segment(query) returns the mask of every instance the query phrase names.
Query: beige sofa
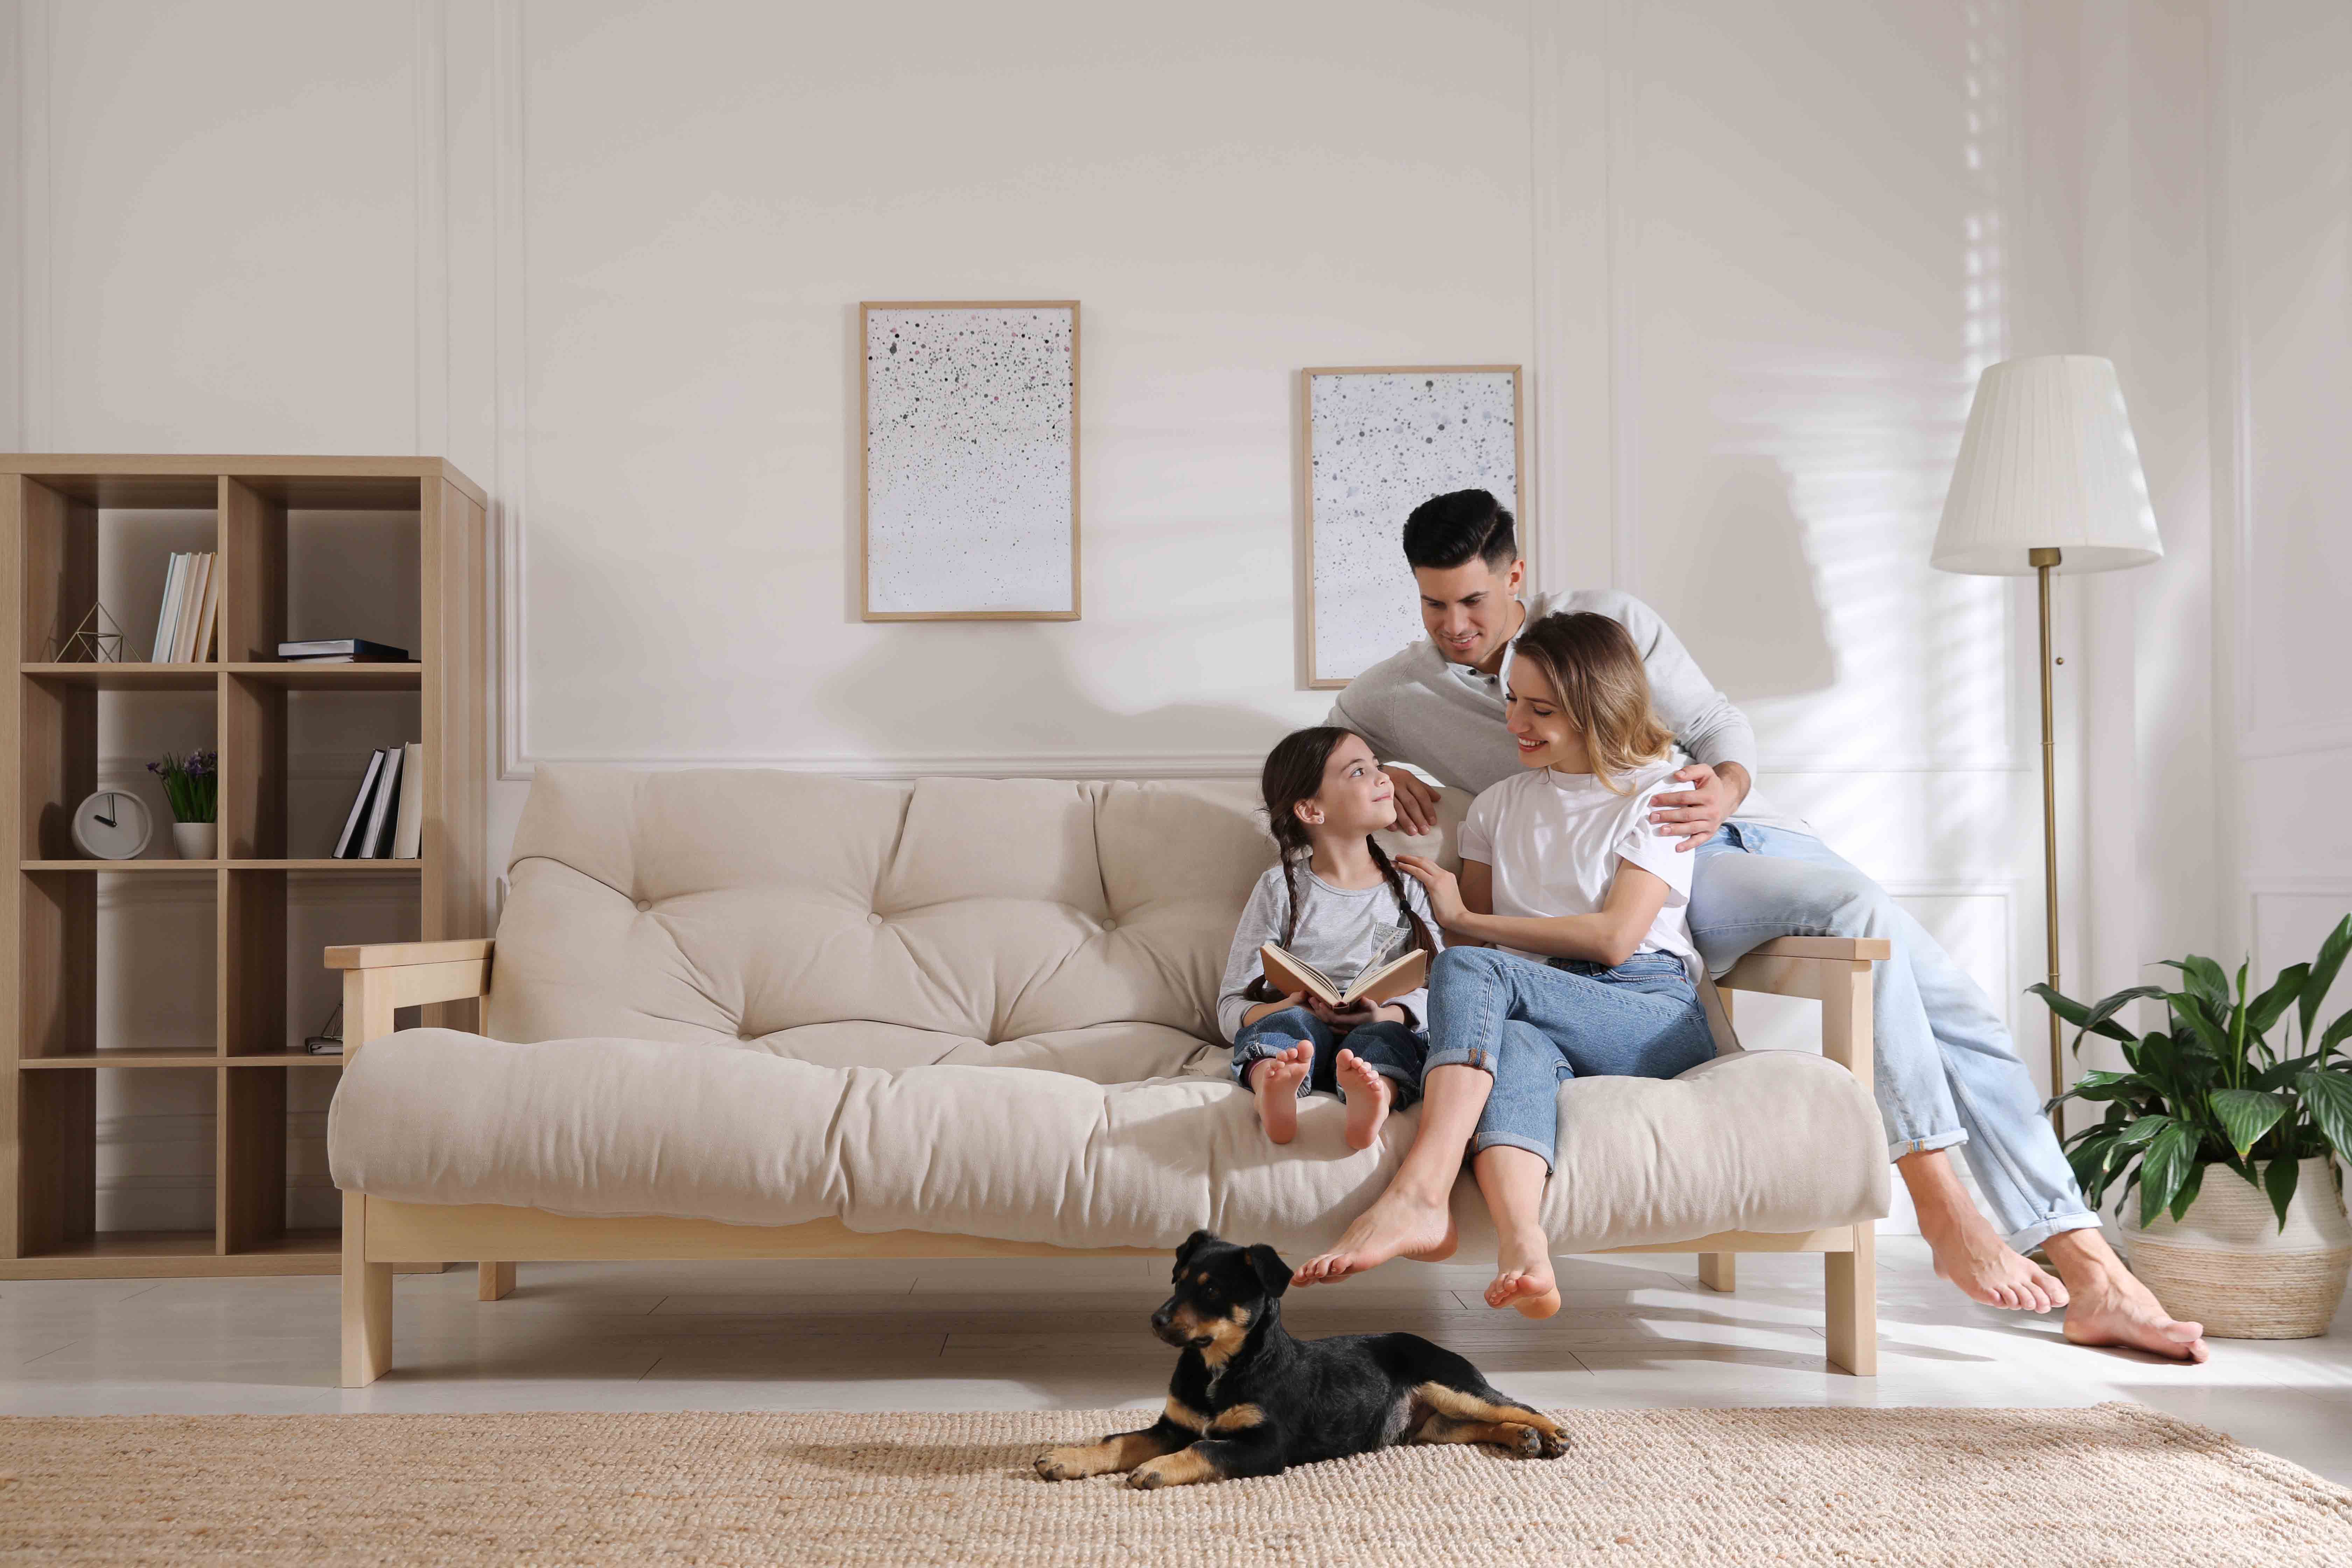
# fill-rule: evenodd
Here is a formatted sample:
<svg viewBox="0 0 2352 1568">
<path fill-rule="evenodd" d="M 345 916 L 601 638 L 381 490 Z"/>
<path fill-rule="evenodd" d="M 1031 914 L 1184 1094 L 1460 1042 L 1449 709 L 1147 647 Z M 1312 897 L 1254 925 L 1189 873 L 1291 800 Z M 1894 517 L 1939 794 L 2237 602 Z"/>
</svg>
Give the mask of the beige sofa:
<svg viewBox="0 0 2352 1568">
<path fill-rule="evenodd" d="M 387 1369 L 394 1263 L 480 1258 L 486 1300 L 510 1289 L 515 1260 L 1101 1254 L 1164 1251 L 1197 1226 L 1301 1254 L 1327 1243 L 1379 1193 L 1412 1134 L 1413 1116 L 1394 1117 L 1373 1150 L 1347 1150 L 1335 1102 L 1310 1103 L 1293 1145 L 1269 1145 L 1213 1025 L 1216 985 L 1236 914 L 1272 852 L 1244 785 L 938 778 L 895 785 L 765 771 L 643 772 L 542 765 L 519 826 L 497 940 L 330 949 L 344 977 L 348 1057 L 330 1119 L 331 1171 L 345 1195 L 343 1382 L 363 1385 Z M 1874 1371 L 1871 1221 L 1885 1211 L 1889 1173 L 1869 1075 L 1869 943 L 1788 938 L 1746 960 L 1723 984 L 1821 998 L 1824 1054 L 1739 1051 L 1716 1004 L 1721 1056 L 1673 1081 L 1600 1078 L 1563 1087 L 1559 1166 L 1544 1214 L 1560 1251 L 1696 1250 L 1719 1289 L 1738 1250 L 1819 1251 L 1827 1258 L 1829 1359 L 1856 1374 Z M 394 1009 L 478 997 L 480 1031 L 394 1027 Z M 1466 1258 L 1492 1249 L 1492 1231 L 1467 1180 L 1455 1195 Z"/>
</svg>

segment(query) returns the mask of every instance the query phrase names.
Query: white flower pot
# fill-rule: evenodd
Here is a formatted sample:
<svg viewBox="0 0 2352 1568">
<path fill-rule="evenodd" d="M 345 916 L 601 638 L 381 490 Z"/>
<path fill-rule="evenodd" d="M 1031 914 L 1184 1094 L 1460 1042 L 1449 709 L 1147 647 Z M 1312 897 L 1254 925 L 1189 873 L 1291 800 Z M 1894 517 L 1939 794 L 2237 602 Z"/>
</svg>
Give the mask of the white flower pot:
<svg viewBox="0 0 2352 1568">
<path fill-rule="evenodd" d="M 199 823 L 174 823 L 172 831 L 180 858 L 191 860 L 209 860 L 215 858 L 217 844 L 217 822 L 203 822 Z"/>
<path fill-rule="evenodd" d="M 2223 1165 L 2208 1166 L 2198 1197 L 2180 1222 L 2162 1215 L 2144 1229 L 2130 1222 L 2137 1215 L 2137 1193 L 2124 1204 L 2123 1231 L 2129 1265 L 2173 1316 L 2201 1323 L 2209 1338 L 2283 1339 L 2325 1335 L 2342 1300 L 2352 1264 L 2352 1233 L 2331 1159 L 2315 1157 L 2301 1161 L 2297 1187 L 2282 1230 L 2267 1194 Z"/>
</svg>

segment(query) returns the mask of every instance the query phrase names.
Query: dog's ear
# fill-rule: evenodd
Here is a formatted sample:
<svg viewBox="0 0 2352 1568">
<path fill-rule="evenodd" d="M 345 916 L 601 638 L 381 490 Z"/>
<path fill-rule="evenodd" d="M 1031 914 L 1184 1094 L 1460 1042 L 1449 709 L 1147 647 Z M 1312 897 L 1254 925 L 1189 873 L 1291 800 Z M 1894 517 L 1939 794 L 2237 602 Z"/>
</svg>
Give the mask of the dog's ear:
<svg viewBox="0 0 2352 1568">
<path fill-rule="evenodd" d="M 1277 1299 L 1289 1286 L 1293 1271 L 1272 1247 L 1258 1243 L 1250 1248 L 1247 1256 L 1268 1297 Z"/>
<path fill-rule="evenodd" d="M 1178 1267 L 1182 1267 L 1188 1263 L 1192 1254 L 1204 1246 L 1215 1243 L 1219 1238 L 1212 1232 L 1206 1229 L 1196 1229 L 1176 1248 L 1175 1257 Z"/>
</svg>

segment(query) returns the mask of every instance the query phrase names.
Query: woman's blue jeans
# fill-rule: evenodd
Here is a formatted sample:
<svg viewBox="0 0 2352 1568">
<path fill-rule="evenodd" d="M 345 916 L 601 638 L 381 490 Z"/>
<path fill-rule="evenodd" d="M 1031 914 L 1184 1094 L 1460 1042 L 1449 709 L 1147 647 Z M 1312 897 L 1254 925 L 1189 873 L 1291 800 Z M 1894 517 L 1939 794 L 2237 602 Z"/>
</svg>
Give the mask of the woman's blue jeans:
<svg viewBox="0 0 2352 1568">
<path fill-rule="evenodd" d="M 2028 1250 L 2056 1232 L 2096 1226 L 2041 1104 L 2041 1096 L 1992 1002 L 1928 932 L 1875 882 L 1810 835 L 1734 820 L 1698 850 L 1689 915 L 1695 942 L 1711 973 L 1720 974 L 1753 946 L 1783 935 L 1885 937 L 1893 954 L 1873 975 L 1874 1066 L 1873 1083 L 1893 1158 L 1959 1145 L 1997 1221 L 2018 1251 Z"/>
<path fill-rule="evenodd" d="M 1542 964 L 1496 949 L 1465 947 L 1442 951 L 1432 969 L 1430 984 L 1430 1048 L 1423 1071 L 1448 1065 L 1469 1065 L 1495 1079 L 1473 1140 L 1477 1152 L 1502 1144 L 1528 1150 L 1552 1164 L 1557 1141 L 1559 1085 L 1576 1077 L 1628 1076 L 1671 1079 L 1714 1057 L 1715 1047 L 1703 1009 L 1680 959 L 1663 952 L 1640 953 L 1614 968 L 1568 959 Z"/>
<path fill-rule="evenodd" d="M 1383 1019 L 1340 1032 L 1301 1005 L 1273 1013 L 1244 1027 L 1234 1037 L 1233 1062 L 1234 1076 L 1245 1088 L 1252 1088 L 1249 1076 L 1252 1065 L 1304 1042 L 1313 1046 L 1313 1068 L 1297 1089 L 1300 1098 L 1316 1089 L 1346 1097 L 1337 1079 L 1337 1056 L 1341 1047 L 1349 1049 L 1395 1086 L 1391 1107 L 1401 1110 L 1419 1100 L 1426 1036 L 1404 1024 Z"/>
</svg>

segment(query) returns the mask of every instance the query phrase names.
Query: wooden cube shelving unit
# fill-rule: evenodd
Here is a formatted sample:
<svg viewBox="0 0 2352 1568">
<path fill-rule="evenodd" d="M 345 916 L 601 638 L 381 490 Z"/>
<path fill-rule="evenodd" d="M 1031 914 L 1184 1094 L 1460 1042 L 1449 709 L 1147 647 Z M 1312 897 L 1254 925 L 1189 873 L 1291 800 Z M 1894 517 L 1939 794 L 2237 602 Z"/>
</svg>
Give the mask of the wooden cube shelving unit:
<svg viewBox="0 0 2352 1568">
<path fill-rule="evenodd" d="M 0 641 L 16 663 L 0 703 L 0 830 L 15 834 L 13 886 L 0 910 L 0 1279 L 336 1272 L 339 1235 L 286 1227 L 288 1074 L 339 1070 L 341 1059 L 288 1049 L 289 962 L 318 963 L 318 953 L 289 954 L 288 874 L 412 876 L 419 882 L 419 941 L 485 935 L 485 492 L 445 460 L 429 458 L 250 458 L 0 455 Z M 422 858 L 405 862 L 289 858 L 287 696 L 292 691 L 417 693 L 425 793 Z M 218 860 L 84 858 L 69 839 L 73 808 L 97 787 L 100 694 L 158 690 L 210 695 L 221 766 Z M 47 663 L 48 641 L 66 633 L 98 597 L 100 512 L 116 508 L 209 510 L 222 584 L 217 663 Z M 289 511 L 413 513 L 417 521 L 418 635 L 415 663 L 326 665 L 279 662 L 275 648 L 287 637 Z M 210 1047 L 113 1048 L 98 1039 L 99 879 L 112 875 L 208 879 L 214 886 L 215 1026 Z M 100 1071 L 194 1070 L 212 1073 L 216 1122 L 214 1223 L 209 1232 L 110 1233 L 98 1228 L 95 1109 Z"/>
</svg>

